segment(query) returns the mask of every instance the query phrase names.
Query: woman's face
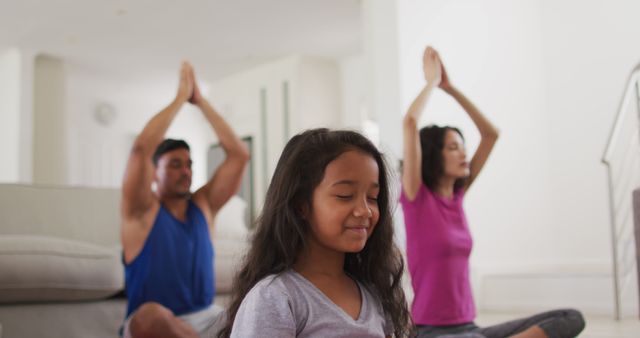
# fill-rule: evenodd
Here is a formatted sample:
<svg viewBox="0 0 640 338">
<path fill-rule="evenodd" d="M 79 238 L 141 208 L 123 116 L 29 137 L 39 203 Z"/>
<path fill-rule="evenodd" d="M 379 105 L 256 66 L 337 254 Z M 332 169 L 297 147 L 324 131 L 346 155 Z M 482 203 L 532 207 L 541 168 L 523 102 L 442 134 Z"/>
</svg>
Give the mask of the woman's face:
<svg viewBox="0 0 640 338">
<path fill-rule="evenodd" d="M 315 242 L 326 249 L 343 253 L 358 252 L 364 248 L 367 240 L 372 233 L 379 219 L 380 214 L 377 200 L 379 192 L 379 169 L 374 157 L 355 149 L 343 153 L 327 165 L 322 180 L 313 192 L 311 209 L 307 219 L 311 226 L 311 234 Z"/>
<path fill-rule="evenodd" d="M 447 130 L 445 136 L 444 145 L 442 152 L 444 167 L 444 176 L 449 178 L 458 179 L 469 176 L 469 163 L 466 158 L 466 151 L 463 139 L 455 130 Z"/>
</svg>

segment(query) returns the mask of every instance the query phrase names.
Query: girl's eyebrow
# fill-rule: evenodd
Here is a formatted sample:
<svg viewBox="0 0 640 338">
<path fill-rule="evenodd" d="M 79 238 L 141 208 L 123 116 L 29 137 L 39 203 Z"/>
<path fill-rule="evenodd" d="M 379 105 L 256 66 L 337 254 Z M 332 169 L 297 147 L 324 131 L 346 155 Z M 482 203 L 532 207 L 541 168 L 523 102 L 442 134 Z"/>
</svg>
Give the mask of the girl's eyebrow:
<svg viewBox="0 0 640 338">
<path fill-rule="evenodd" d="M 336 182 L 335 182 L 332 184 L 331 185 L 332 187 L 338 185 L 348 185 L 352 186 L 357 184 L 357 182 L 353 180 L 341 180 Z M 379 188 L 379 183 L 377 182 L 372 182 L 372 187 L 377 188 Z"/>
</svg>

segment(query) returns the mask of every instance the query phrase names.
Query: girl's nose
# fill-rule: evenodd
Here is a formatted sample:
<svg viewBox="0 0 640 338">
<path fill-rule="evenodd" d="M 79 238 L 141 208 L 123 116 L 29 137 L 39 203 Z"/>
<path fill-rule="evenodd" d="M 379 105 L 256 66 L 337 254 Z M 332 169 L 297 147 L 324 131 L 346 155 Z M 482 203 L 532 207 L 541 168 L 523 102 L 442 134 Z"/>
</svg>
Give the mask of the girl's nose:
<svg viewBox="0 0 640 338">
<path fill-rule="evenodd" d="M 369 218 L 372 217 L 372 212 L 371 208 L 370 208 L 366 198 L 364 198 L 358 204 L 355 208 L 354 211 L 354 216 L 359 217 L 365 217 Z"/>
</svg>

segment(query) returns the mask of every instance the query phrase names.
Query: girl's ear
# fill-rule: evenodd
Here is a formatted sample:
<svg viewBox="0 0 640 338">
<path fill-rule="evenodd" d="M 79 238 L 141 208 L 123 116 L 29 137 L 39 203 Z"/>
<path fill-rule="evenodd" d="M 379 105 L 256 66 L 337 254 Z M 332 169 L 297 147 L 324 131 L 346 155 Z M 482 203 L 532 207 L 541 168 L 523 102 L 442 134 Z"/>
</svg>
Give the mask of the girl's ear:
<svg viewBox="0 0 640 338">
<path fill-rule="evenodd" d="M 309 203 L 303 202 L 298 206 L 297 210 L 300 216 L 306 221 L 308 221 L 308 219 L 310 212 L 310 208 L 308 204 Z"/>
</svg>

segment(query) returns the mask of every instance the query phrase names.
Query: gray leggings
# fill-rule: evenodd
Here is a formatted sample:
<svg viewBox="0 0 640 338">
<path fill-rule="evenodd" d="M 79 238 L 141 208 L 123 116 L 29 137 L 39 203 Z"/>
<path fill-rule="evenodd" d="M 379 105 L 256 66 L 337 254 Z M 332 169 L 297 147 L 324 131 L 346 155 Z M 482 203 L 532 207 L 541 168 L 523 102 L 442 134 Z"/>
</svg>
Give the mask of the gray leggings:
<svg viewBox="0 0 640 338">
<path fill-rule="evenodd" d="M 545 312 L 527 318 L 519 319 L 487 327 L 479 327 L 472 323 L 448 326 L 417 325 L 418 338 L 505 338 L 520 333 L 533 326 L 537 325 L 544 331 L 549 338 L 574 338 L 584 329 L 585 325 L 584 319 L 582 315 L 579 311 L 571 309 L 564 309 Z"/>
</svg>

